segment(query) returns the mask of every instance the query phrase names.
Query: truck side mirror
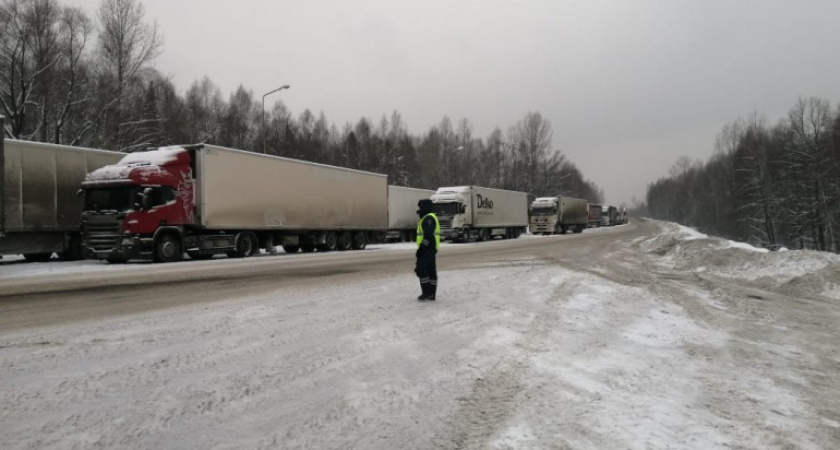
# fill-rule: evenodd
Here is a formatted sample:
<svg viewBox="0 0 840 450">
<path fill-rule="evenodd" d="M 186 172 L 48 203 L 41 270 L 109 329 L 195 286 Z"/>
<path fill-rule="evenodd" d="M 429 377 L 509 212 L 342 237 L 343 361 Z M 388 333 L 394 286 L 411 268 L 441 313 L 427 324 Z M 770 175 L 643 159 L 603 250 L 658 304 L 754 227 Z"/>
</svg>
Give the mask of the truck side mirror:
<svg viewBox="0 0 840 450">
<path fill-rule="evenodd" d="M 148 187 L 143 190 L 142 202 L 141 204 L 144 210 L 145 209 L 149 209 L 151 205 L 152 197 L 153 192 L 154 194 L 154 189 L 149 187 Z"/>
<path fill-rule="evenodd" d="M 465 204 L 460 204 L 460 208 L 459 209 L 460 213 L 465 213 L 467 208 Z"/>
</svg>

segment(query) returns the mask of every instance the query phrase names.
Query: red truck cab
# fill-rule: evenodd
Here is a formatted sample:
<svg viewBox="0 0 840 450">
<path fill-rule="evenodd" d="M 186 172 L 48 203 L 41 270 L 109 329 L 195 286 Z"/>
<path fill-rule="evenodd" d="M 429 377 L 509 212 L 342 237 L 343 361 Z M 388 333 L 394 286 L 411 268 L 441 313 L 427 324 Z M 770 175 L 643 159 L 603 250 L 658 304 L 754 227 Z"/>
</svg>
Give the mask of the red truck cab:
<svg viewBox="0 0 840 450">
<path fill-rule="evenodd" d="M 183 231 L 195 222 L 194 158 L 189 147 L 163 147 L 153 151 L 127 154 L 119 163 L 103 167 L 88 174 L 82 185 L 84 196 L 84 210 L 82 214 L 83 244 L 86 256 L 96 259 L 105 259 L 111 262 L 121 262 L 130 259 L 151 259 L 162 262 L 179 260 L 184 252 Z"/>
</svg>

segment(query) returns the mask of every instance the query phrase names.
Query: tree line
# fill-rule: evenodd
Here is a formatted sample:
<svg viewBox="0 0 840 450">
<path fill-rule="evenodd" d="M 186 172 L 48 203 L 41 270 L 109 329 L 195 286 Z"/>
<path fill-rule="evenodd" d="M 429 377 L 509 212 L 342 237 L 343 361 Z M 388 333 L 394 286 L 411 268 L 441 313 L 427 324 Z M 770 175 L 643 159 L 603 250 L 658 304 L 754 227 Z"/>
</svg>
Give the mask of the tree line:
<svg viewBox="0 0 840 450">
<path fill-rule="evenodd" d="M 183 94 L 152 65 L 162 51 L 164 39 L 156 23 L 146 19 L 144 7 L 138 0 L 103 0 L 93 19 L 82 9 L 62 5 L 56 0 L 0 0 L 0 110 L 7 120 L 7 135 L 22 139 L 129 152 L 158 146 L 189 143 L 205 143 L 388 174 L 392 184 L 424 188 L 468 184 L 524 191 L 536 195 L 570 195 L 601 203 L 603 195 L 597 185 L 585 179 L 579 169 L 560 152 L 551 148 L 552 126 L 539 112 L 528 112 L 523 119 L 503 130 L 497 127 L 487 138 L 476 137 L 468 119 L 454 121 L 445 116 L 420 136 L 411 134 L 397 111 L 382 117 L 378 122 L 365 118 L 337 127 L 322 113 L 316 115 L 307 109 L 295 117 L 280 100 L 266 111 L 251 90 L 240 85 L 227 99 L 209 77 L 195 82 Z"/>
<path fill-rule="evenodd" d="M 672 168 L 668 176 L 648 186 L 646 198 L 647 213 L 654 218 L 673 221 L 696 228 L 703 232 L 733 239 L 772 249 L 783 247 L 838 252 L 840 248 L 840 109 L 833 111 L 828 100 L 817 98 L 801 98 L 789 111 L 788 116 L 772 126 L 756 114 L 724 126 L 717 139 L 715 153 L 707 163 L 694 162 L 682 156 Z"/>
</svg>

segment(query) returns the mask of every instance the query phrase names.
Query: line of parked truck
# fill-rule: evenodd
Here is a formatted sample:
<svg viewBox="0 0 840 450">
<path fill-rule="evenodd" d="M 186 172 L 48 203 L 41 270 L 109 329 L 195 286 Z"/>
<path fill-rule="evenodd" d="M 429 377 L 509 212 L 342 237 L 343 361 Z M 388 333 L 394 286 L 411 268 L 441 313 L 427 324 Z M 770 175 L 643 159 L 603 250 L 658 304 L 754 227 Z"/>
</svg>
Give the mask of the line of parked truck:
<svg viewBox="0 0 840 450">
<path fill-rule="evenodd" d="M 615 208 L 588 204 L 585 200 L 566 197 L 538 198 L 529 204 L 528 193 L 472 186 L 440 187 L 437 191 L 390 186 L 385 175 L 242 151 L 206 144 L 164 147 L 130 154 L 0 138 L 0 254 L 23 254 L 27 260 L 46 261 L 56 252 L 62 259 L 99 258 L 115 263 L 137 258 L 172 263 L 187 254 L 191 259 L 206 259 L 218 254 L 246 258 L 264 249 L 273 254 L 280 245 L 288 253 L 364 249 L 369 242 L 384 240 L 412 241 L 416 236 L 417 200 L 431 198 L 440 221 L 442 240 L 481 241 L 497 238 L 516 238 L 530 227 L 532 234 L 576 233 L 593 224 L 592 211 L 598 210 L 598 226 L 626 223 L 626 213 Z"/>
</svg>

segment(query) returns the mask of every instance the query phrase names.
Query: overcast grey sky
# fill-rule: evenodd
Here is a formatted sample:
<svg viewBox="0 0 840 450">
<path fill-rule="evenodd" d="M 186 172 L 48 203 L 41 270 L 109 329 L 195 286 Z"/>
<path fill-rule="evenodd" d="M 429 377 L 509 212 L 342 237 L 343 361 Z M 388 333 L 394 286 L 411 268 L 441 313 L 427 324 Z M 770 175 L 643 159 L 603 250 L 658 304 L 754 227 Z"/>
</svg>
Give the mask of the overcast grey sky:
<svg viewBox="0 0 840 450">
<path fill-rule="evenodd" d="M 475 136 L 485 137 L 497 126 L 505 131 L 529 111 L 538 111 L 553 124 L 554 148 L 562 152 L 605 191 L 607 203 L 617 204 L 644 197 L 646 185 L 664 175 L 681 154 L 705 160 L 713 153 L 715 137 L 723 125 L 755 111 L 774 122 L 785 115 L 800 95 L 827 98 L 835 107 L 840 99 L 840 0 L 636 0 L 592 1 L 428 0 L 424 1 L 374 0 L 144 0 L 148 18 L 157 20 L 167 42 L 156 66 L 184 92 L 193 81 L 208 75 L 227 95 L 241 83 L 258 97 L 284 83 L 293 87 L 269 98 L 268 103 L 281 98 L 294 114 L 323 111 L 338 126 L 366 117 L 376 120 L 397 110 L 414 134 L 424 133 L 445 115 L 454 120 L 466 118 L 473 124 Z M 93 18 L 100 0 L 60 0 L 62 4 L 80 4 Z"/>
</svg>

